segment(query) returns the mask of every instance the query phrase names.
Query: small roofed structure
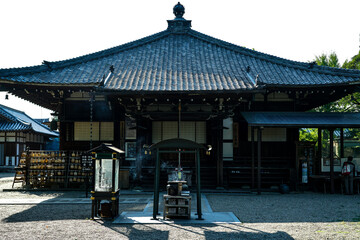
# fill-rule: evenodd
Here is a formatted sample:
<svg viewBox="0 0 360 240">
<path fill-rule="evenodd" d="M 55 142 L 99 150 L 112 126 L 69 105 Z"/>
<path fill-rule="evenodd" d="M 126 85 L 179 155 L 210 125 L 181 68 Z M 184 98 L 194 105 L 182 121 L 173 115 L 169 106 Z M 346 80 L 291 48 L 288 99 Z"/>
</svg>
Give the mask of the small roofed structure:
<svg viewBox="0 0 360 240">
<path fill-rule="evenodd" d="M 193 153 L 195 156 L 196 175 L 197 197 L 197 211 L 198 219 L 200 220 L 202 219 L 201 198 L 201 193 L 200 170 L 200 150 L 204 149 L 206 148 L 202 145 L 190 140 L 179 138 L 173 138 L 175 139 L 170 139 L 162 141 L 150 146 L 150 150 L 154 151 L 156 153 L 155 176 L 155 183 L 153 214 L 153 219 L 155 219 L 158 212 L 159 198 L 159 193 L 160 171 L 160 153 L 175 153 L 179 155 L 179 159 L 182 153 Z M 191 211 L 191 209 L 188 210 Z"/>
<path fill-rule="evenodd" d="M 241 112 L 242 115 L 251 128 L 251 134 L 252 148 L 254 148 L 254 144 L 255 138 L 254 133 L 254 129 L 257 128 L 257 147 L 258 151 L 257 156 L 257 173 L 258 193 L 261 193 L 261 152 L 262 132 L 263 128 L 279 128 L 283 127 L 290 128 L 319 128 L 317 129 L 325 128 L 329 129 L 330 133 L 329 145 L 330 149 L 330 153 L 329 157 L 330 161 L 330 185 L 331 193 L 335 193 L 334 178 L 334 152 L 333 148 L 334 144 L 334 130 L 337 128 L 343 129 L 344 128 L 360 128 L 360 113 L 326 112 L 328 113 L 320 112 L 245 112 Z M 343 136 L 339 147 L 342 156 L 343 155 L 344 149 Z M 252 154 L 252 165 L 254 166 L 255 162 L 255 153 L 253 149 Z M 254 176 L 255 178 L 254 168 L 252 170 L 252 182 L 255 182 Z M 321 135 L 318 139 L 318 146 L 322 145 Z M 321 146 L 319 151 L 321 156 Z M 343 135 L 343 131 L 341 131 L 341 135 Z M 297 168 L 300 166 L 297 163 Z"/>
</svg>

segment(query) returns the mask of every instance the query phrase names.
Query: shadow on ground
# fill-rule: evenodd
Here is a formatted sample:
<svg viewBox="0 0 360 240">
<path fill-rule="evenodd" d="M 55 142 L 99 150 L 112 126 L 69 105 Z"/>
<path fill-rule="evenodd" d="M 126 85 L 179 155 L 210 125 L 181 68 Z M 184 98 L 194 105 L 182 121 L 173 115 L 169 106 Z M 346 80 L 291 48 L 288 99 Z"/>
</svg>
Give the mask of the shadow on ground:
<svg viewBox="0 0 360 240">
<path fill-rule="evenodd" d="M 7 208 L 6 212 L 11 212 L 7 216 L 3 216 L 4 218 L 0 222 L 19 222 L 42 221 L 71 220 L 82 220 L 89 219 L 91 215 L 91 204 L 46 204 L 46 202 L 41 204 L 35 205 L 4 205 L 0 206 L 0 212 L 4 212 L 3 209 Z M 137 211 L 144 208 L 146 204 L 120 204 L 120 212 L 125 210 L 130 211 Z"/>
<path fill-rule="evenodd" d="M 265 232 L 255 229 L 244 227 L 239 224 L 234 225 L 230 224 L 198 224 L 188 225 L 166 224 L 166 230 L 160 230 L 156 228 L 165 224 L 152 224 L 140 225 L 138 224 L 116 225 L 105 223 L 103 225 L 122 235 L 127 237 L 130 239 L 154 239 L 154 235 L 158 239 L 208 239 L 281 239 L 288 240 L 295 239 L 285 232 L 279 231 L 273 233 Z M 170 232 L 177 233 L 182 233 L 179 236 L 169 235 Z"/>
</svg>

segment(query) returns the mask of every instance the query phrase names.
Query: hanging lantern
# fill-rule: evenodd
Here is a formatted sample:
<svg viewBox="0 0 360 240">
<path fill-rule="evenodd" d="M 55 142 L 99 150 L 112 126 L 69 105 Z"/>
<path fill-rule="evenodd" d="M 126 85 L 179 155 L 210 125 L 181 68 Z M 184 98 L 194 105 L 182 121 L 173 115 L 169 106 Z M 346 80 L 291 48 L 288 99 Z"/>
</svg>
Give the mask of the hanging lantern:
<svg viewBox="0 0 360 240">
<path fill-rule="evenodd" d="M 92 212 L 91 217 L 92 219 L 100 213 L 100 217 L 109 217 L 113 218 L 117 216 L 119 212 L 118 210 L 119 202 L 120 180 L 120 165 L 122 157 L 119 156 L 125 152 L 117 148 L 110 144 L 103 143 L 99 146 L 93 149 L 89 150 L 93 156 L 94 165 L 93 176 L 94 190 L 90 193 L 92 193 L 91 201 L 92 199 Z"/>
</svg>

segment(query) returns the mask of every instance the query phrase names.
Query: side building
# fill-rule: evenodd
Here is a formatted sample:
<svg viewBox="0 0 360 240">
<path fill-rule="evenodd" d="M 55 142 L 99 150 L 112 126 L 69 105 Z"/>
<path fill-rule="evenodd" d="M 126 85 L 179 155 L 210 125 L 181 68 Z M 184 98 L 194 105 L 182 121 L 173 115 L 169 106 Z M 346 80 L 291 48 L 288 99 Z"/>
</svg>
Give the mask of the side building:
<svg viewBox="0 0 360 240">
<path fill-rule="evenodd" d="M 51 130 L 46 126 L 33 119 L 23 112 L 0 104 L 0 166 L 16 166 L 18 165 L 21 153 L 26 150 L 27 147 L 33 150 L 40 150 L 45 149 L 45 145 L 49 140 L 51 138 L 55 138 L 59 136 L 59 134 Z"/>
</svg>

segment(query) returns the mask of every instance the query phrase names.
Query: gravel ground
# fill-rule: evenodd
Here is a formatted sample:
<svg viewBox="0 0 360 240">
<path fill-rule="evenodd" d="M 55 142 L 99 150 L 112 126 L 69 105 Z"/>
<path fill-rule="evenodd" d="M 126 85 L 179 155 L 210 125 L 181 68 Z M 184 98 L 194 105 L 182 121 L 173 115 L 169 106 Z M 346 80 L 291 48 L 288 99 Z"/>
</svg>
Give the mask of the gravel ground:
<svg viewBox="0 0 360 240">
<path fill-rule="evenodd" d="M 83 191 L 66 191 L 62 192 L 56 191 L 15 191 L 11 192 L 0 192 L 0 199 L 1 198 L 52 198 L 56 197 L 69 198 L 81 198 L 85 197 L 85 192 Z M 12 189 L 13 177 L 8 177 L 6 174 L 5 177 L 0 178 L 0 191 L 4 189 Z M 17 188 L 21 188 L 22 184 L 17 182 L 14 186 L 15 190 Z"/>
<path fill-rule="evenodd" d="M 234 213 L 243 224 L 201 224 L 189 225 L 167 224 L 137 224 L 115 225 L 108 221 L 97 220 L 93 221 L 89 220 L 90 214 L 90 204 L 66 205 L 0 205 L 0 239 L 147 239 L 360 239 L 360 195 L 351 196 L 309 193 L 280 195 L 280 194 L 265 194 L 259 195 L 251 195 L 207 194 L 207 198 L 213 210 L 224 212 L 229 211 Z M 34 192 L 0 192 L 0 198 L 34 198 L 67 197 L 84 193 Z M 120 212 L 127 211 L 142 211 L 146 204 L 120 204 Z M 0 190 L 9 184 L 5 178 L 0 178 Z"/>
</svg>

